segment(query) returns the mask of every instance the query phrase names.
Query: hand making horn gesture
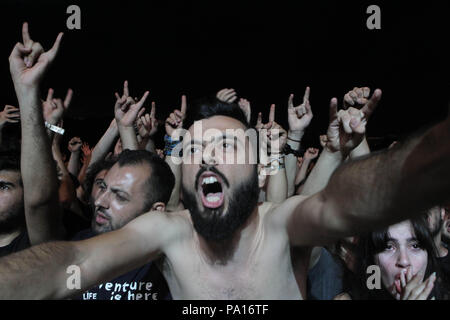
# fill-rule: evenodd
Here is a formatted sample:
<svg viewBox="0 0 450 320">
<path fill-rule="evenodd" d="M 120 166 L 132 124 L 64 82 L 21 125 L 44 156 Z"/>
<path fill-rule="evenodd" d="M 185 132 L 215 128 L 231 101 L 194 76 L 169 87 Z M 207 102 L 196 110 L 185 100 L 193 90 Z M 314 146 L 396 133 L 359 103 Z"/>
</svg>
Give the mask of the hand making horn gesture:
<svg viewBox="0 0 450 320">
<path fill-rule="evenodd" d="M 44 50 L 41 44 L 32 40 L 29 33 L 28 23 L 24 22 L 22 29 L 22 33 L 23 43 L 17 43 L 12 52 L 9 58 L 11 75 L 16 88 L 24 89 L 28 87 L 37 87 L 45 73 L 54 60 L 58 52 L 63 33 L 59 33 L 52 48 L 46 52 Z"/>
<path fill-rule="evenodd" d="M 327 133 L 327 141 L 325 147 L 331 152 L 335 152 L 340 151 L 343 155 L 345 157 L 355 148 L 360 144 L 364 137 L 368 120 L 372 114 L 381 98 L 382 94 L 381 90 L 377 89 L 372 96 L 360 110 L 352 107 L 350 107 L 346 110 L 337 111 L 338 107 L 337 99 L 333 98 L 330 103 L 330 122 Z"/>
</svg>

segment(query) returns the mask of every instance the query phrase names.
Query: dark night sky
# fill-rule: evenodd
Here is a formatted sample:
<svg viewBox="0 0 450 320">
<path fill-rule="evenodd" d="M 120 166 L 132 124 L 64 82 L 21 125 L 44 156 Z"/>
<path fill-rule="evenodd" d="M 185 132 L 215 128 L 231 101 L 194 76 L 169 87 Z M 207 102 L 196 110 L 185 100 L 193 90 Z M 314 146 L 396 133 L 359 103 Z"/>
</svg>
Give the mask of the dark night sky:
<svg viewBox="0 0 450 320">
<path fill-rule="evenodd" d="M 113 116 L 114 92 L 120 90 L 124 79 L 129 80 L 132 95 L 140 96 L 146 90 L 150 90 L 151 99 L 157 102 L 157 117 L 163 121 L 174 107 L 178 107 L 181 93 L 188 94 L 188 100 L 212 93 L 223 87 L 232 87 L 252 102 L 254 118 L 261 109 L 267 116 L 270 103 L 277 103 L 277 121 L 287 127 L 286 112 L 288 94 L 294 92 L 299 103 L 306 85 L 311 86 L 311 103 L 315 117 L 305 138 L 317 145 L 319 136 L 327 128 L 329 99 L 335 96 L 341 99 L 346 92 L 356 86 L 380 87 L 384 92 L 383 100 L 369 124 L 369 136 L 375 136 L 411 132 L 430 122 L 443 117 L 447 109 L 449 94 L 447 51 L 449 5 L 447 1 L 429 0 L 420 5 L 410 1 L 373 2 L 361 1 L 288 1 L 280 2 L 248 1 L 131 1 L 9 1 L 1 0 L 0 4 L 1 74 L 0 104 L 16 104 L 7 59 L 15 43 L 21 40 L 21 25 L 24 20 L 29 22 L 32 39 L 41 42 L 46 50 L 51 46 L 59 31 L 66 32 L 59 55 L 43 86 L 43 90 L 51 86 L 62 96 L 69 86 L 75 90 L 75 97 L 65 123 L 69 136 L 78 135 L 94 144 L 106 128 Z M 382 30 L 373 31 L 366 29 L 366 7 L 371 4 L 378 4 L 382 11 Z M 81 30 L 66 30 L 66 9 L 71 3 L 81 6 L 82 23 Z"/>
</svg>

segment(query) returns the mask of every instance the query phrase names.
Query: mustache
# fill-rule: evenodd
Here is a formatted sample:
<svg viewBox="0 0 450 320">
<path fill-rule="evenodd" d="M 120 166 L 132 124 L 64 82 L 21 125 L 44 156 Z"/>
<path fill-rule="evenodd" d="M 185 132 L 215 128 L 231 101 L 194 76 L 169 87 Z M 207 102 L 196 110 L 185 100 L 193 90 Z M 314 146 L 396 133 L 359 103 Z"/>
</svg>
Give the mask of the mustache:
<svg viewBox="0 0 450 320">
<path fill-rule="evenodd" d="M 195 188 L 197 188 L 199 181 L 200 176 L 205 172 L 209 171 L 214 173 L 220 177 L 227 187 L 228 189 L 230 186 L 228 179 L 214 166 L 208 165 L 201 165 L 199 170 L 196 176 L 195 183 Z"/>
<path fill-rule="evenodd" d="M 109 220 L 111 220 L 111 216 L 103 210 L 105 209 L 101 207 L 96 207 L 95 209 L 95 213 L 99 213 L 99 212 Z"/>
</svg>

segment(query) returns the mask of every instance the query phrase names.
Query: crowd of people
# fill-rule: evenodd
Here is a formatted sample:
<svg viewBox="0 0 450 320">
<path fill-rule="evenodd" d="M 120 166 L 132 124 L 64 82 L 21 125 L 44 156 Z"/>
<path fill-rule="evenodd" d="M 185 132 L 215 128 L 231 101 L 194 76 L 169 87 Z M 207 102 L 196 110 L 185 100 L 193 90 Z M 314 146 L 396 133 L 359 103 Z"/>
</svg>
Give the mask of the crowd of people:
<svg viewBox="0 0 450 320">
<path fill-rule="evenodd" d="M 19 106 L 6 105 L 0 115 L 0 299 L 156 300 L 171 299 L 311 299 L 319 300 L 380 299 L 412 300 L 449 299 L 450 281 L 450 206 L 450 147 L 450 118 L 376 152 L 371 152 L 366 133 L 366 127 L 382 96 L 381 90 L 357 86 L 344 95 L 342 106 L 335 97 L 330 101 L 328 131 L 319 137 L 321 149 L 303 146 L 302 139 L 313 118 L 309 86 L 298 106 L 292 93 L 287 101 L 288 128 L 283 128 L 275 119 L 275 104 L 270 107 L 268 122 L 259 112 L 256 123 L 251 123 L 251 103 L 229 87 L 188 104 L 186 96 L 181 97 L 180 107 L 172 112 L 160 127 L 153 102 L 148 113 L 145 108 L 149 92 L 135 99 L 126 80 L 121 94 L 115 92 L 114 118 L 93 149 L 64 128 L 63 119 L 74 94 L 69 88 L 64 99 L 56 98 L 54 90 L 48 89 L 45 101 L 40 96 L 43 79 L 58 53 L 63 34 L 59 34 L 52 48 L 47 51 L 29 36 L 28 23 L 23 23 L 22 40 L 15 45 L 9 58 L 10 71 Z M 80 280 L 69 286 L 69 267 L 78 267 Z M 154 140 L 158 130 L 165 130 L 164 149 L 156 149 L 159 142 Z M 61 144 L 63 135 L 70 137 L 66 153 Z"/>
</svg>

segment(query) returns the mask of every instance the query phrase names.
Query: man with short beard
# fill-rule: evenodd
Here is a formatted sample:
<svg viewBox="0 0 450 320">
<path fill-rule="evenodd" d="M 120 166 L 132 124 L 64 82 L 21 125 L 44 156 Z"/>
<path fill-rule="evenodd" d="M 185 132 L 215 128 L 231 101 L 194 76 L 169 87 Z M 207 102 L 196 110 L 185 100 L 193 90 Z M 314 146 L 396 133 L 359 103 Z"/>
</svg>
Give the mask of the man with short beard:
<svg viewBox="0 0 450 320">
<path fill-rule="evenodd" d="M 97 235 L 120 229 L 130 221 L 144 212 L 151 210 L 164 211 L 174 185 L 174 179 L 168 165 L 158 156 L 144 150 L 132 151 L 126 150 L 121 153 L 116 161 L 105 161 L 92 167 L 92 190 L 88 189 L 93 213 L 91 228 L 78 233 L 72 240 L 83 240 L 91 238 Z M 129 272 L 123 274 L 86 292 L 82 296 L 76 297 L 85 300 L 152 300 L 165 299 L 169 297 L 169 292 L 167 284 L 154 263 L 148 263 Z"/>
<path fill-rule="evenodd" d="M 0 257 L 22 250 L 29 247 L 30 243 L 26 229 L 25 220 L 23 194 L 23 187 L 21 177 L 19 156 L 10 151 L 7 155 L 4 150 L 0 156 Z"/>
</svg>

